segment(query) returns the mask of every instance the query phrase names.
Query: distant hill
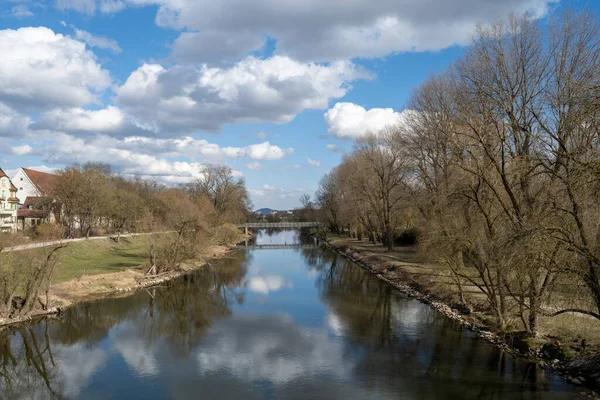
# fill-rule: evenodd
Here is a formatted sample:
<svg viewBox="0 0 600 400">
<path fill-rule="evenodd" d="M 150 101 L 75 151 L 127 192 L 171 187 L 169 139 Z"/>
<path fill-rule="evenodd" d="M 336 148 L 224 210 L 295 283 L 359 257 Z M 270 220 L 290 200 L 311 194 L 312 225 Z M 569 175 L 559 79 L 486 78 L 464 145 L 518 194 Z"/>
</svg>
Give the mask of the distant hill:
<svg viewBox="0 0 600 400">
<path fill-rule="evenodd" d="M 274 211 L 277 212 L 279 211 L 268 208 L 262 208 L 255 211 L 255 214 L 258 214 L 267 215 Z"/>
</svg>

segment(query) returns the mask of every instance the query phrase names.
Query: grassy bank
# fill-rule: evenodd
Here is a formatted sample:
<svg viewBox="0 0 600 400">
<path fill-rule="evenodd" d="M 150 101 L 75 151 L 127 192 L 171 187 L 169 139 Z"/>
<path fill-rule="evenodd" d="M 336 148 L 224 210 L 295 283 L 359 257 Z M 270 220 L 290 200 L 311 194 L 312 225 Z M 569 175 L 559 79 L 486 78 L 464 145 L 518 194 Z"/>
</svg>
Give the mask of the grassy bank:
<svg viewBox="0 0 600 400">
<path fill-rule="evenodd" d="M 0 317 L 0 325 L 12 324 L 27 320 L 32 316 L 51 314 L 77 303 L 107 296 L 124 295 L 138 289 L 155 285 L 178 277 L 203 266 L 208 262 L 226 257 L 231 245 L 244 240 L 245 236 L 240 233 L 240 237 L 231 237 L 231 243 L 203 246 L 195 259 L 185 261 L 178 269 L 150 278 L 144 277 L 149 265 L 149 244 L 147 236 L 126 237 L 117 242 L 112 239 L 71 242 L 61 250 L 54 272 L 50 292 L 51 305 L 49 310 L 36 310 L 29 316 L 25 316 L 14 319 Z M 48 250 L 36 248 L 18 252 L 19 254 L 43 252 Z"/>
<path fill-rule="evenodd" d="M 84 241 L 70 244 L 64 250 L 58 262 L 54 275 L 53 282 L 58 283 L 75 279 L 87 275 L 93 275 L 120 272 L 127 269 L 134 268 L 140 268 L 143 264 L 147 262 L 148 256 L 147 245 L 148 239 L 145 237 L 132 237 L 128 238 L 122 238 L 118 243 L 113 240 L 108 239 L 104 240 Z"/>
<path fill-rule="evenodd" d="M 592 318 L 575 314 L 565 314 L 554 317 L 542 317 L 540 323 L 540 333 L 538 338 L 525 338 L 517 333 L 505 335 L 495 330 L 491 313 L 484 308 L 485 298 L 475 285 L 463 284 L 464 299 L 468 307 L 459 306 L 456 284 L 448 271 L 421 252 L 415 246 L 399 247 L 389 253 L 383 246 L 343 236 L 327 235 L 327 241 L 334 249 L 411 296 L 430 304 L 447 316 L 476 331 L 482 337 L 519 355 L 532 359 L 549 366 L 566 376 L 568 380 L 574 383 L 585 383 L 597 390 L 600 389 L 600 324 Z"/>
</svg>

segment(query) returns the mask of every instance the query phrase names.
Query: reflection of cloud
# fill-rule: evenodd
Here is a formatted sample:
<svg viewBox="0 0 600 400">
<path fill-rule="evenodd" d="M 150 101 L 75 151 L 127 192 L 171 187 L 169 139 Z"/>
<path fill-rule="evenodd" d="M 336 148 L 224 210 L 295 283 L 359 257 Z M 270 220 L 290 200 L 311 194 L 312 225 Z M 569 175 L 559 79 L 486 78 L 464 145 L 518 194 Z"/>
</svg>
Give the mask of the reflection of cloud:
<svg viewBox="0 0 600 400">
<path fill-rule="evenodd" d="M 331 310 L 328 311 L 326 324 L 329 328 L 331 332 L 337 336 L 343 336 L 344 328 L 343 323 L 339 316 L 338 316 Z"/>
<path fill-rule="evenodd" d="M 63 389 L 58 391 L 67 398 L 77 397 L 82 389 L 87 386 L 92 375 L 106 363 L 109 355 L 105 349 L 97 348 L 91 349 L 83 344 L 78 344 L 68 347 L 59 345 L 54 347 L 55 358 L 59 359 L 57 385 Z"/>
<path fill-rule="evenodd" d="M 130 368 L 134 370 L 139 376 L 156 375 L 159 371 L 158 365 L 154 355 L 144 344 L 142 340 L 138 336 L 133 325 L 119 332 L 115 335 L 114 346 L 121 355 Z"/>
<path fill-rule="evenodd" d="M 272 291 L 277 291 L 285 285 L 291 288 L 291 284 L 286 284 L 285 280 L 281 276 L 275 275 L 271 275 L 267 276 L 256 276 L 252 277 L 248 280 L 246 284 L 248 289 L 251 291 L 264 294 L 267 294 Z"/>
<path fill-rule="evenodd" d="M 202 375 L 222 373 L 229 373 L 244 381 L 268 380 L 276 384 L 286 384 L 298 378 L 327 375 L 342 378 L 348 377 L 351 371 L 352 364 L 344 362 L 342 343 L 330 340 L 327 332 L 319 329 L 310 329 L 299 326 L 289 319 L 280 317 L 245 318 L 221 321 L 213 326 L 204 341 L 205 345 L 197 354 L 198 364 Z"/>
</svg>

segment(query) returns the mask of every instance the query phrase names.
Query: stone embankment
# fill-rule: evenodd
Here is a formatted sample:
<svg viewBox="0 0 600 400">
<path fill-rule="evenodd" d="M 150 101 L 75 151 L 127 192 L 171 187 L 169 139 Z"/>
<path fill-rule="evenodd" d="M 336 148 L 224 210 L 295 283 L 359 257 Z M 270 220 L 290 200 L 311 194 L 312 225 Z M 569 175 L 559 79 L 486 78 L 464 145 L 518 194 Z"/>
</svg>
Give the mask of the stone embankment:
<svg viewBox="0 0 600 400">
<path fill-rule="evenodd" d="M 323 243 L 329 248 L 398 289 L 402 294 L 426 304 L 457 323 L 475 333 L 478 337 L 487 341 L 506 352 L 535 363 L 540 367 L 551 371 L 559 375 L 572 384 L 582 385 L 595 391 L 595 392 L 584 393 L 586 397 L 600 399 L 600 356 L 582 357 L 568 362 L 555 359 L 551 351 L 541 351 L 530 348 L 525 342 L 514 336 L 503 336 L 480 325 L 477 319 L 471 317 L 469 312 L 464 313 L 459 308 L 455 308 L 434 295 L 425 293 L 421 288 L 414 287 L 409 284 L 398 279 L 398 275 L 384 268 L 378 268 L 379 265 L 384 265 L 386 261 L 370 255 L 367 262 L 362 258 L 358 250 L 346 245 L 335 245 L 323 238 Z"/>
</svg>

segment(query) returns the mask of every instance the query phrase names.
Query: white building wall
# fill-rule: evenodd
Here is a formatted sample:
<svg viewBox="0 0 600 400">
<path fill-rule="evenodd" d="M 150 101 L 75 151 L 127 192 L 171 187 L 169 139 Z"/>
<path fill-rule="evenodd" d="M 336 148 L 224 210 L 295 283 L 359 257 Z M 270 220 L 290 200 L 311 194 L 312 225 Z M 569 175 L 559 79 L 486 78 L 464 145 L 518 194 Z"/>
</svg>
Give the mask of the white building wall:
<svg viewBox="0 0 600 400">
<path fill-rule="evenodd" d="M 17 197 L 19 200 L 19 204 L 23 204 L 26 198 L 31 196 L 33 197 L 37 197 L 41 195 L 36 188 L 29 179 L 21 167 L 11 179 L 12 183 L 14 184 L 17 189 Z"/>
<path fill-rule="evenodd" d="M 0 232 L 16 232 L 17 228 L 17 204 L 14 202 L 8 202 L 7 199 L 11 197 L 10 188 L 10 179 L 6 176 L 0 177 Z"/>
</svg>

